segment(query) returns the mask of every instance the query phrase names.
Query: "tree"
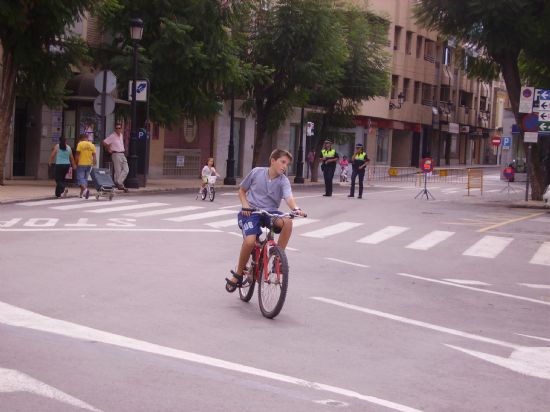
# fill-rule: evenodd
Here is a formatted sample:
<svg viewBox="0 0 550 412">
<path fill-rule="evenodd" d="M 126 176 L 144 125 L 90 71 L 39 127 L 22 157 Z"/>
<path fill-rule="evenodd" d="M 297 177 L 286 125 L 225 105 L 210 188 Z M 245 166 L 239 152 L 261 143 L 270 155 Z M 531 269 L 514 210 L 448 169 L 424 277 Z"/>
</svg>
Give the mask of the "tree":
<svg viewBox="0 0 550 412">
<path fill-rule="evenodd" d="M 343 69 L 339 79 L 314 92 L 311 99 L 311 103 L 322 110 L 311 115 L 317 129 L 314 141 L 315 152 L 320 153 L 324 140 L 328 138 L 337 142 L 344 140 L 348 137 L 340 133 L 340 129 L 354 127 L 354 119 L 362 102 L 378 96 L 386 96 L 389 90 L 390 82 L 389 55 L 386 51 L 389 22 L 377 15 L 354 7 L 340 9 L 337 15 L 344 30 L 347 53 L 347 57 L 342 65 Z M 320 159 L 316 159 L 313 169 L 312 180 L 317 181 L 317 164 Z"/>
<path fill-rule="evenodd" d="M 550 55 L 547 51 L 550 47 L 550 27 L 547 23 L 550 18 L 550 3 L 546 0 L 465 0 L 461 1 L 447 0 L 420 0 L 417 4 L 415 13 L 419 22 L 428 28 L 434 29 L 447 36 L 453 36 L 466 45 L 477 48 L 482 53 L 475 63 L 468 68 L 469 73 L 480 75 L 495 74 L 495 70 L 488 70 L 496 66 L 504 78 L 517 124 L 520 124 L 519 102 L 522 79 L 519 62 L 521 57 L 525 64 L 524 68 L 528 68 L 527 74 L 534 78 L 548 73 L 550 66 Z M 534 145 L 529 170 L 532 177 L 532 198 L 540 201 L 545 186 L 550 180 L 550 155 L 548 138 L 539 139 L 540 144 Z"/>
<path fill-rule="evenodd" d="M 140 55 L 143 61 L 139 66 L 141 76 L 148 77 L 151 85 L 150 107 L 152 120 L 168 126 L 179 120 L 184 115 L 194 118 L 210 118 L 221 110 L 220 103 L 225 85 L 235 81 L 242 76 L 236 51 L 225 28 L 229 11 L 221 7 L 217 0 L 169 0 L 161 1 L 139 0 L 118 0 L 120 7 L 103 19 L 105 29 L 113 35 L 112 45 L 104 45 L 106 55 L 112 57 L 103 59 L 103 64 L 109 67 L 122 79 L 131 79 L 131 41 L 129 37 L 129 23 L 131 18 L 140 17 L 144 22 L 144 33 L 140 45 Z"/>
<path fill-rule="evenodd" d="M 0 0 L 0 53 L 2 60 L 0 91 L 0 185 L 4 182 L 4 166 L 14 110 L 16 94 L 34 103 L 59 104 L 63 94 L 62 81 L 71 75 L 70 64 L 78 65 L 85 53 L 86 47 L 78 37 L 70 34 L 68 30 L 84 12 L 111 7 L 114 3 L 110 0 L 97 1 L 93 0 L 52 0 L 47 2 L 39 1 L 35 2 L 20 0 Z"/>
</svg>

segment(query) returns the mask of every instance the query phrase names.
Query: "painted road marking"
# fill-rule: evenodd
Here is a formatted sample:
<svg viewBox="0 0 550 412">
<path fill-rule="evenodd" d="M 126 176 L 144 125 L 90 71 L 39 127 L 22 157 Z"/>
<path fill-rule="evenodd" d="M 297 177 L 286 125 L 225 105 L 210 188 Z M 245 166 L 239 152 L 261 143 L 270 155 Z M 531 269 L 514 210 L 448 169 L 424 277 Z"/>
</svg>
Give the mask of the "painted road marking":
<svg viewBox="0 0 550 412">
<path fill-rule="evenodd" d="M 359 243 L 372 244 L 378 244 L 386 240 L 396 236 L 409 230 L 410 228 L 406 227 L 396 226 L 388 226 L 374 233 L 356 241 Z"/>
<path fill-rule="evenodd" d="M 60 198 L 62 199 L 43 200 L 37 201 L 25 202 L 17 203 L 17 205 L 26 206 L 42 206 L 46 205 L 55 204 L 59 205 L 60 203 L 81 202 L 82 202 L 82 198 Z"/>
<path fill-rule="evenodd" d="M 398 276 L 402 276 L 417 279 L 423 280 L 427 281 L 446 285 L 475 291 L 490 294 L 511 298 L 544 305 L 550 306 L 550 302 L 544 301 L 516 295 L 484 289 L 477 288 L 470 286 L 453 283 L 448 281 L 429 278 L 410 274 L 404 273 L 397 273 Z"/>
<path fill-rule="evenodd" d="M 51 207 L 50 209 L 61 210 L 67 210 L 80 209 L 98 207 L 102 206 L 105 207 L 106 205 L 105 203 L 99 202 L 95 200 L 90 200 L 86 201 L 82 201 L 81 203 L 68 205 Z M 138 201 L 134 200 L 114 200 L 109 202 L 109 206 L 122 204 L 127 203 L 134 203 Z"/>
<path fill-rule="evenodd" d="M 529 263 L 533 264 L 550 266 L 550 242 L 544 242 L 539 248 L 535 254 L 532 258 Z"/>
<path fill-rule="evenodd" d="M 6 229 L 0 228 L 0 232 L 64 232 L 87 231 L 91 231 L 100 232 L 104 231 L 109 232 L 186 232 L 209 233 L 219 233 L 222 231 L 215 229 L 176 229 L 154 228 L 150 228 L 106 227 L 100 227 L 96 228 L 92 227 L 78 227 L 72 228 L 68 227 L 69 228 L 10 228 Z"/>
<path fill-rule="evenodd" d="M 147 208 L 163 206 L 168 205 L 165 203 L 158 203 L 155 202 L 151 203 L 147 203 L 127 206 L 111 207 L 107 207 L 102 209 L 88 210 L 84 212 L 91 213 L 106 213 L 124 211 L 129 210 L 133 210 Z"/>
<path fill-rule="evenodd" d="M 461 255 L 476 257 L 490 258 L 494 258 L 500 254 L 513 240 L 513 238 L 492 236 L 485 236 L 465 251 Z"/>
<path fill-rule="evenodd" d="M 0 393 L 27 392 L 40 396 L 51 399 L 79 408 L 89 410 L 95 412 L 101 412 L 101 410 L 97 409 L 90 405 L 59 390 L 16 370 L 0 368 Z"/>
<path fill-rule="evenodd" d="M 550 285 L 535 284 L 523 283 L 518 283 L 518 285 L 536 289 L 550 289 Z"/>
<path fill-rule="evenodd" d="M 23 225 L 23 226 L 30 227 L 52 227 L 56 225 L 58 223 L 59 219 L 55 218 L 29 218 Z"/>
<path fill-rule="evenodd" d="M 481 233 L 484 232 L 500 227 L 513 223 L 515 223 L 524 220 L 530 219 L 534 217 L 543 215 L 547 212 L 541 212 L 539 213 L 532 213 L 525 216 L 520 217 L 512 219 L 483 228 L 477 231 Z"/>
<path fill-rule="evenodd" d="M 297 219 L 293 219 L 293 228 L 300 227 L 309 224 L 314 223 L 319 221 L 318 219 L 304 218 L 295 218 Z"/>
<path fill-rule="evenodd" d="M 349 265 L 354 266 L 365 268 L 369 268 L 370 266 L 362 264 L 352 262 L 348 261 L 342 260 L 335 258 L 326 257 L 325 259 L 328 260 L 345 264 Z"/>
<path fill-rule="evenodd" d="M 166 218 L 163 220 L 178 222 L 190 221 L 203 219 L 213 217 L 221 216 L 230 214 L 234 214 L 235 212 L 231 210 L 214 210 L 214 211 L 199 213 L 188 215 L 170 218 Z"/>
<path fill-rule="evenodd" d="M 299 378 L 212 357 L 156 344 L 108 332 L 45 316 L 14 306 L 0 302 L 0 322 L 10 326 L 19 327 L 55 334 L 81 340 L 86 343 L 93 342 L 93 346 L 99 342 L 105 344 L 168 357 L 235 372 L 294 385 L 304 388 L 322 391 L 360 400 L 402 412 L 420 412 L 419 410 L 400 404 L 373 396 L 363 394 L 347 389 L 321 383 L 309 381 Z"/>
<path fill-rule="evenodd" d="M 517 335 L 527 337 L 533 339 L 539 340 L 547 342 L 550 342 L 550 339 L 536 336 L 523 334 L 517 333 L 515 334 Z"/>
<path fill-rule="evenodd" d="M 200 206 L 185 206 L 183 207 L 177 207 L 165 209 L 145 211 L 141 212 L 136 212 L 124 214 L 124 216 L 137 217 L 141 217 L 161 215 L 194 210 L 201 209 L 204 207 Z"/>
<path fill-rule="evenodd" d="M 300 235 L 313 238 L 326 238 L 333 235 L 345 232 L 352 229 L 357 227 L 363 225 L 363 223 L 349 222 L 343 222 L 336 224 L 320 229 L 313 231 L 307 232 Z"/>
<path fill-rule="evenodd" d="M 423 237 L 408 245 L 405 247 L 408 248 L 418 250 L 427 250 L 444 241 L 449 238 L 455 234 L 455 232 L 444 231 L 440 231 L 436 230 L 429 233 Z"/>
<path fill-rule="evenodd" d="M 550 347 L 527 347 L 458 330 L 383 312 L 323 297 L 312 297 L 312 299 L 325 303 L 395 321 L 436 331 L 473 340 L 492 344 L 513 349 L 512 354 L 507 358 L 493 355 L 481 352 L 469 350 L 454 345 L 444 344 L 446 346 L 491 363 L 525 375 L 546 379 L 550 379 Z"/>
<path fill-rule="evenodd" d="M 238 225 L 236 216 L 235 218 L 219 221 L 207 223 L 204 224 L 214 228 L 224 228 Z"/>
<path fill-rule="evenodd" d="M 474 285 L 481 286 L 491 286 L 491 284 L 475 280 L 455 279 L 442 279 L 445 281 L 463 285 L 467 285 L 474 286 Z"/>
<path fill-rule="evenodd" d="M 550 217 L 539 217 L 541 218 L 536 218 L 532 220 L 533 222 L 550 223 Z"/>
</svg>

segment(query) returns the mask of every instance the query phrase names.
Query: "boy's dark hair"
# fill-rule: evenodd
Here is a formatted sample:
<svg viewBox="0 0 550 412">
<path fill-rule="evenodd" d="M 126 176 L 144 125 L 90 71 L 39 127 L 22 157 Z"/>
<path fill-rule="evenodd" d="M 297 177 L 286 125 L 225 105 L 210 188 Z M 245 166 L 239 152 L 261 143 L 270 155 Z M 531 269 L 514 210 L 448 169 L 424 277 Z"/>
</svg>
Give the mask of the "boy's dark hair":
<svg viewBox="0 0 550 412">
<path fill-rule="evenodd" d="M 82 140 L 86 140 L 88 139 L 88 135 L 85 133 L 83 133 L 79 135 L 79 141 Z"/>
<path fill-rule="evenodd" d="M 288 157 L 291 162 L 293 158 L 293 157 L 291 153 L 285 150 L 281 149 L 277 149 L 273 150 L 270 156 L 270 163 L 272 159 L 275 160 L 276 160 L 284 156 Z"/>
</svg>

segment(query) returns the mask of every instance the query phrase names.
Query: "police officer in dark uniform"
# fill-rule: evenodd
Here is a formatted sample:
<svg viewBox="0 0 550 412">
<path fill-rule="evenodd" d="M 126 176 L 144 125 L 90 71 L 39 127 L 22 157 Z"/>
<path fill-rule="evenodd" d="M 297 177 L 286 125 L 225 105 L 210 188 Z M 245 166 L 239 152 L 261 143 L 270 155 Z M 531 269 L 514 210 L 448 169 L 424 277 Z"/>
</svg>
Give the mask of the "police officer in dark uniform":
<svg viewBox="0 0 550 412">
<path fill-rule="evenodd" d="M 347 197 L 354 197 L 355 187 L 355 183 L 356 177 L 359 177 L 359 192 L 358 199 L 362 199 L 363 188 L 363 184 L 366 167 L 370 159 L 367 156 L 363 149 L 363 145 L 359 143 L 355 147 L 355 152 L 352 157 L 352 172 L 350 193 Z"/>
<path fill-rule="evenodd" d="M 332 149 L 332 143 L 329 139 L 324 142 L 324 147 L 321 152 L 322 156 L 321 159 L 322 163 L 321 167 L 323 172 L 325 185 L 325 194 L 322 196 L 332 196 L 333 186 L 333 179 L 337 163 L 339 159 L 339 156 L 335 149 Z"/>
</svg>

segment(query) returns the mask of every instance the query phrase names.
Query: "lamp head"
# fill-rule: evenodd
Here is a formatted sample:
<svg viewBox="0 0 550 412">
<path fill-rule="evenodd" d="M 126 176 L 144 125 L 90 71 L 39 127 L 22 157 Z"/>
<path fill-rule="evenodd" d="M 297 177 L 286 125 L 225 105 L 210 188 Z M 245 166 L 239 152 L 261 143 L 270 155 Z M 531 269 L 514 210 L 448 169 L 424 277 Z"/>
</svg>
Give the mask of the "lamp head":
<svg viewBox="0 0 550 412">
<path fill-rule="evenodd" d="M 142 37 L 144 24 L 142 19 L 138 18 L 132 18 L 130 22 L 130 36 L 132 40 L 137 41 L 141 40 Z"/>
</svg>

